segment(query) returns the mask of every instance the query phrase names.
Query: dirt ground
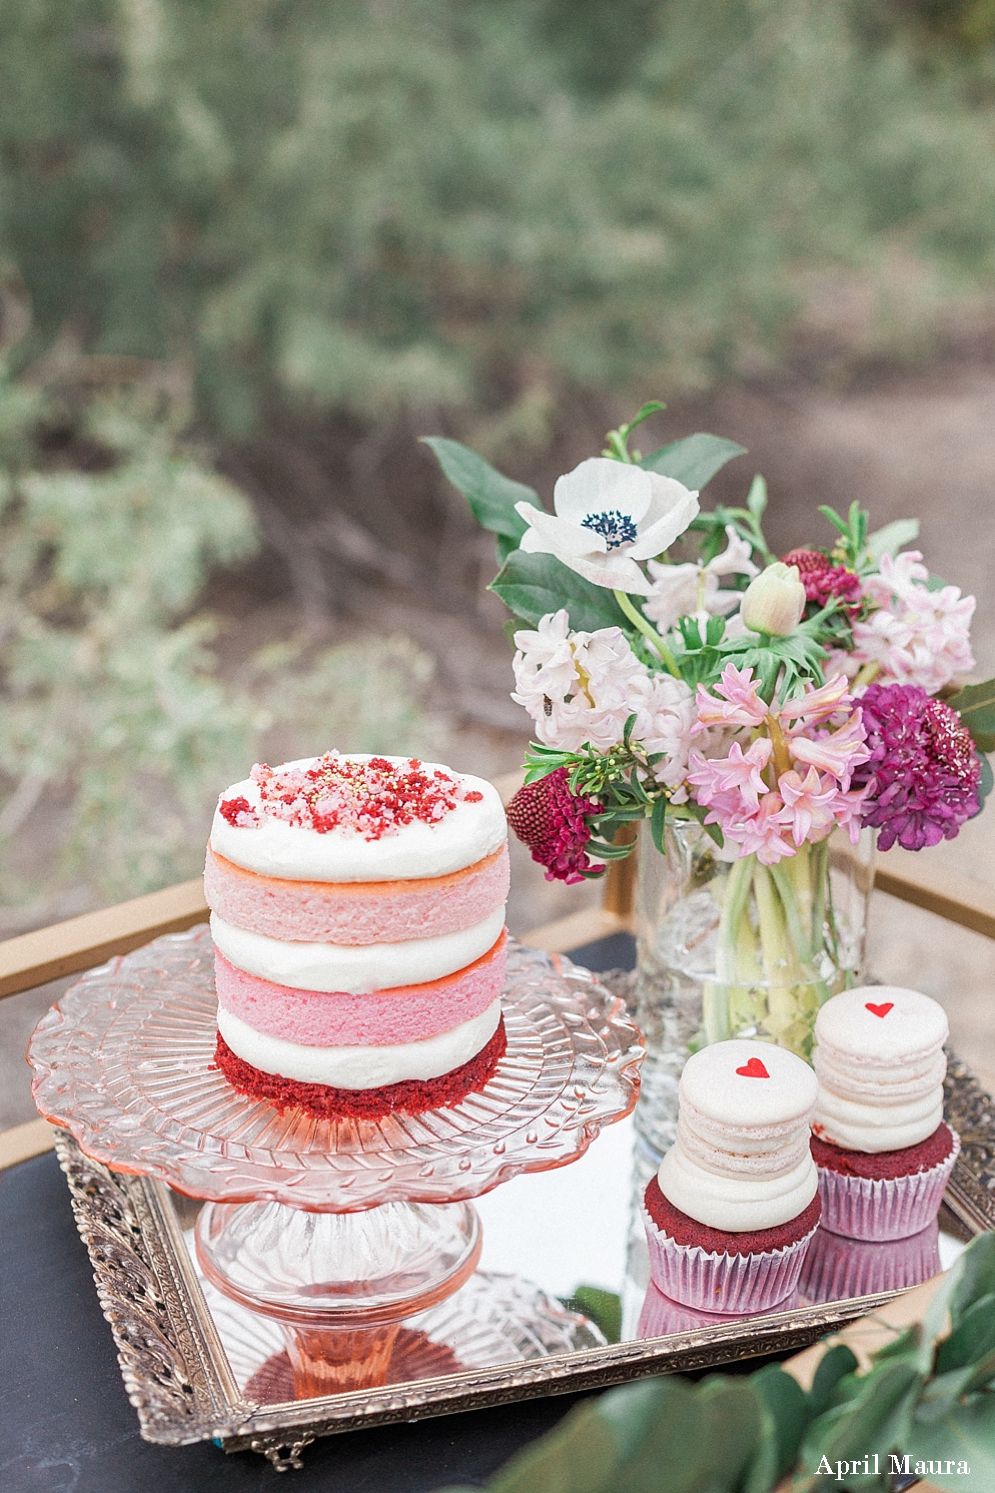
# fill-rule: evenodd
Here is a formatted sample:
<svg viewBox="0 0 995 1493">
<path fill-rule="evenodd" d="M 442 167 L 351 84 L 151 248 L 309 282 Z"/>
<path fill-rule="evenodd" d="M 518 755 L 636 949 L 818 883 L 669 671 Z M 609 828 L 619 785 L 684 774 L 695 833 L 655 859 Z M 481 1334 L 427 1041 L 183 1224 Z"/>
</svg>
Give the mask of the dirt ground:
<svg viewBox="0 0 995 1493">
<path fill-rule="evenodd" d="M 750 452 L 720 475 L 709 489 L 717 501 L 741 502 L 754 471 L 766 474 L 771 494 L 768 535 L 779 553 L 800 542 L 825 542 L 829 532 L 815 510 L 823 502 L 842 510 L 858 497 L 877 528 L 895 518 L 917 515 L 922 519 L 921 545 L 932 570 L 980 599 L 973 635 L 979 677 L 995 674 L 995 366 L 960 362 L 921 375 L 883 377 L 837 392 L 804 384 L 779 388 L 733 387 L 697 404 L 674 407 L 666 416 L 671 438 L 702 429 L 738 440 Z M 469 611 L 441 610 L 396 590 L 386 597 L 366 586 L 352 596 L 349 622 L 326 621 L 330 637 L 365 630 L 408 634 L 437 659 L 432 704 L 450 719 L 449 759 L 455 767 L 493 776 L 518 767 L 529 729 L 528 717 L 507 698 L 512 684 L 509 649 L 501 633 L 501 611 L 490 597 Z M 943 1002 L 950 1017 L 953 1045 L 995 1090 L 995 943 L 876 893 L 869 942 L 870 973 L 883 982 L 916 986 Z M 0 1129 L 33 1116 L 21 1054 L 32 1026 L 59 990 L 49 986 L 0 1004 Z M 521 847 L 516 845 L 509 923 L 519 933 L 597 899 L 597 888 L 547 884 Z M 926 853 L 988 883 L 995 881 L 995 812 L 991 810 L 954 840 Z M 287 632 L 297 621 L 301 598 L 271 597 L 236 606 L 241 650 Z M 558 445 L 560 471 L 597 449 L 598 432 L 586 422 Z M 221 587 L 215 602 L 234 601 L 232 591 Z M 556 473 L 536 472 L 541 486 Z"/>
</svg>

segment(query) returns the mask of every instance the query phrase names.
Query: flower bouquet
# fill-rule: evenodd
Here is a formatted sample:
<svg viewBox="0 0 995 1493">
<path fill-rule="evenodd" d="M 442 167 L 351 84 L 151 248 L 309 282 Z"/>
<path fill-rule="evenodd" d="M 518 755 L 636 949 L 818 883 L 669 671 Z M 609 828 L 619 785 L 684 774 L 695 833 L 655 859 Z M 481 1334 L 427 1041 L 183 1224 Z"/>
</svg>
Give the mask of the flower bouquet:
<svg viewBox="0 0 995 1493">
<path fill-rule="evenodd" d="M 509 808 L 510 824 L 551 878 L 570 882 L 602 874 L 608 861 L 631 853 L 638 821 L 647 821 L 641 878 L 653 904 L 653 935 L 641 937 L 641 972 L 658 962 L 664 978 L 695 977 L 701 990 L 701 1041 L 753 1035 L 810 1056 L 815 1015 L 821 1002 L 858 978 L 859 939 L 845 935 L 830 876 L 830 837 L 836 830 L 855 846 L 874 829 L 882 851 L 897 843 L 914 851 L 954 835 L 980 808 L 993 779 L 985 753 L 995 746 L 995 685 L 960 687 L 954 681 L 973 665 L 968 634 L 975 601 L 930 574 L 912 543 L 919 523 L 906 519 L 869 533 L 867 513 L 855 502 L 845 518 L 823 507 L 832 535 L 825 545 L 774 556 L 763 534 L 766 484 L 756 476 L 743 506 L 701 510 L 698 491 L 741 448 L 717 437 L 697 434 L 644 456 L 629 448 L 633 430 L 663 405 L 653 402 L 606 438 L 606 449 L 556 481 L 551 515 L 533 491 L 503 476 L 458 442 L 435 438 L 427 441 L 482 525 L 496 534 L 500 571 L 491 586 L 513 612 L 515 694 L 536 723 L 524 784 Z"/>
</svg>

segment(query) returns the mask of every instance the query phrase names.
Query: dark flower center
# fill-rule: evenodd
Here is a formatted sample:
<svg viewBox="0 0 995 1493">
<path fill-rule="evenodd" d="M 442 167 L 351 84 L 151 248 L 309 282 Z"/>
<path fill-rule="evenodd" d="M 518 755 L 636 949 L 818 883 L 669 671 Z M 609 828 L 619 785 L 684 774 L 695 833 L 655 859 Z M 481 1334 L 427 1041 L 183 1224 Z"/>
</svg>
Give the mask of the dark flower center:
<svg viewBox="0 0 995 1493">
<path fill-rule="evenodd" d="M 586 527 L 603 536 L 610 550 L 632 541 L 637 537 L 637 527 L 628 515 L 624 515 L 617 510 L 610 510 L 597 514 L 588 514 L 582 521 L 581 526 Z"/>
</svg>

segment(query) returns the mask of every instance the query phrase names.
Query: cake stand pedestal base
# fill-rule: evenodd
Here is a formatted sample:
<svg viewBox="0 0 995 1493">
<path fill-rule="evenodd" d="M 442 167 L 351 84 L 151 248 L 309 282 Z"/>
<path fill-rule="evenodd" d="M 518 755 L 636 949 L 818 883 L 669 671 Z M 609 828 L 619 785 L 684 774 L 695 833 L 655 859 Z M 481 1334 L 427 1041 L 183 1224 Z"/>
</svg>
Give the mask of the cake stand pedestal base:
<svg viewBox="0 0 995 1493">
<path fill-rule="evenodd" d="M 197 1256 L 206 1278 L 230 1299 L 279 1323 L 293 1369 L 296 1397 L 311 1397 L 385 1384 L 394 1345 L 402 1320 L 439 1303 L 459 1289 L 475 1270 L 482 1244 L 479 1216 L 469 1203 L 436 1204 L 393 1202 L 355 1213 L 315 1213 L 271 1201 L 238 1204 L 208 1203 L 199 1214 L 196 1231 Z"/>
</svg>

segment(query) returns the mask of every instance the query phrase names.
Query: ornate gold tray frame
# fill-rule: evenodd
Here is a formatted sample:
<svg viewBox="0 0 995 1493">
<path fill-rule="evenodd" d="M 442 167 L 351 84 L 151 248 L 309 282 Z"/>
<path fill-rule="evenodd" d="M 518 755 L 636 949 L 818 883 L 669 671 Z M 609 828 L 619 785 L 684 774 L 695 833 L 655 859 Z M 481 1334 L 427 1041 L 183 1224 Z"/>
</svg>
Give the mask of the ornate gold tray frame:
<svg viewBox="0 0 995 1493">
<path fill-rule="evenodd" d="M 242 1398 L 187 1250 L 171 1191 L 155 1179 L 116 1173 L 85 1156 L 68 1133 L 59 1130 L 55 1147 L 70 1187 L 77 1224 L 92 1261 L 100 1304 L 114 1334 L 125 1386 L 146 1440 L 175 1446 L 212 1438 L 227 1451 L 250 1449 L 263 1453 L 280 1470 L 300 1465 L 300 1452 L 319 1435 L 483 1407 L 525 1398 L 594 1389 L 651 1374 L 686 1371 L 802 1347 L 892 1298 L 891 1292 L 670 1335 L 330 1397 L 260 1407 Z M 963 1147 L 944 1202 L 966 1236 L 995 1227 L 995 1104 L 961 1062 L 950 1058 L 945 1113 L 961 1136 Z"/>
</svg>

